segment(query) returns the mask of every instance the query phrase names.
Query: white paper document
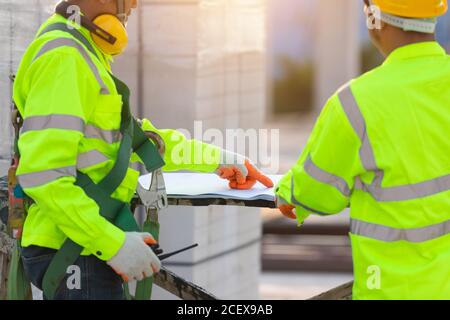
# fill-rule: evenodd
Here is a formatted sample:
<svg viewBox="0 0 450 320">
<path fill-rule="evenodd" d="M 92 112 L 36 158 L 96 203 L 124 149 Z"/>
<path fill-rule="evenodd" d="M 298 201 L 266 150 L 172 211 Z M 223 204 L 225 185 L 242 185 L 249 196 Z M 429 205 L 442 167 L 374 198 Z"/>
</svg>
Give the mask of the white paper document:
<svg viewBox="0 0 450 320">
<path fill-rule="evenodd" d="M 217 198 L 239 200 L 258 200 L 275 201 L 274 188 L 267 188 L 259 182 L 250 190 L 233 190 L 229 188 L 227 180 L 222 179 L 215 174 L 193 173 L 164 173 L 164 177 L 167 193 L 170 198 L 183 198 L 188 199 L 211 198 Z M 139 182 L 144 188 L 148 189 L 151 181 L 151 174 L 140 176 Z M 276 186 L 282 177 L 281 175 L 269 175 Z"/>
</svg>

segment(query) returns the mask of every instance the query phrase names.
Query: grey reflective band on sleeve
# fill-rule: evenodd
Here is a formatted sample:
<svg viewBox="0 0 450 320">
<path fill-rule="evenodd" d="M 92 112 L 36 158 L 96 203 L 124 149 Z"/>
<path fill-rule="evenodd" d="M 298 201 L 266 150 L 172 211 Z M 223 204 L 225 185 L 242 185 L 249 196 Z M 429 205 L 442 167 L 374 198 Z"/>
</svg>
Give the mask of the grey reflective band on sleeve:
<svg viewBox="0 0 450 320">
<path fill-rule="evenodd" d="M 295 190 L 294 191 L 295 186 L 294 183 L 294 179 L 292 176 L 291 181 L 291 203 L 297 206 L 299 206 L 313 213 L 324 216 L 332 215 L 332 213 L 327 213 L 323 212 L 310 208 L 302 203 L 296 199 L 294 194 Z"/>
<path fill-rule="evenodd" d="M 450 190 L 450 175 L 442 177 L 420 183 L 400 186 L 394 187 L 387 187 L 383 188 L 377 185 L 364 186 L 363 189 L 365 189 L 378 201 L 386 202 L 395 201 L 403 201 L 416 199 L 425 197 L 433 195 Z"/>
<path fill-rule="evenodd" d="M 338 95 L 338 96 L 344 111 L 348 118 L 352 126 L 360 139 L 361 143 L 360 153 L 361 161 L 364 167 L 368 171 L 375 171 L 379 170 L 376 164 L 374 153 L 369 139 L 368 137 L 366 123 L 358 105 L 351 90 L 350 86 L 346 86 Z"/>
<path fill-rule="evenodd" d="M 432 240 L 450 234 L 450 220 L 437 224 L 431 225 L 426 227 L 406 229 L 389 227 L 377 224 L 370 223 L 354 219 L 351 219 L 350 226 L 350 230 L 353 234 L 385 242 L 404 241 L 416 243 Z"/>
<path fill-rule="evenodd" d="M 120 141 L 121 137 L 121 134 L 119 130 L 107 130 L 101 129 L 93 125 L 89 124 L 85 126 L 85 136 L 86 138 L 99 139 L 104 141 L 110 144 Z"/>
<path fill-rule="evenodd" d="M 23 134 L 30 131 L 37 131 L 51 129 L 71 130 L 81 132 L 85 138 L 90 138 L 99 139 L 109 144 L 119 142 L 121 138 L 121 134 L 119 130 L 107 130 L 99 128 L 91 124 L 85 126 L 84 120 L 78 116 L 69 115 L 51 114 L 53 115 L 39 116 L 31 116 L 26 118 L 20 133 Z"/>
<path fill-rule="evenodd" d="M 68 38 L 56 38 L 58 39 L 51 40 L 44 44 L 42 48 L 34 58 L 33 61 L 34 61 L 44 54 L 48 52 L 57 48 L 66 46 L 71 47 L 77 49 L 84 59 L 89 66 L 96 79 L 100 86 L 100 94 L 111 94 L 108 88 L 101 77 L 98 69 L 90 56 L 86 50 L 76 40 Z"/>
<path fill-rule="evenodd" d="M 57 129 L 78 131 L 82 133 L 84 132 L 84 121 L 82 118 L 75 116 L 69 115 L 51 114 L 53 115 L 39 116 L 31 116 L 24 119 L 23 126 L 21 130 L 21 134 L 25 133 L 29 131 L 36 131 L 48 129 Z"/>
<path fill-rule="evenodd" d="M 143 171 L 142 170 L 142 168 L 143 164 L 138 161 L 130 161 L 129 168 L 139 172 Z"/>
<path fill-rule="evenodd" d="M 339 92 L 338 96 L 344 111 L 348 118 L 351 124 L 361 141 L 360 156 L 362 164 L 367 171 L 376 173 L 373 181 L 370 185 L 364 184 L 358 176 L 354 188 L 363 190 L 371 194 L 378 202 L 389 202 L 413 200 L 433 195 L 450 190 L 450 175 L 445 176 L 429 180 L 421 183 L 405 185 L 393 187 L 382 187 L 382 183 L 384 175 L 384 171 L 377 167 L 372 146 L 368 137 L 366 123 L 349 85 Z"/>
<path fill-rule="evenodd" d="M 24 188 L 29 188 L 41 186 L 47 184 L 56 180 L 63 177 L 76 177 L 76 166 L 71 166 L 67 167 L 37 172 L 22 174 L 17 176 L 20 186 Z"/>
<path fill-rule="evenodd" d="M 108 157 L 97 150 L 92 150 L 87 152 L 79 154 L 77 160 L 77 169 L 84 169 L 110 160 Z"/>
<path fill-rule="evenodd" d="M 313 178 L 318 181 L 332 186 L 336 188 L 343 196 L 348 197 L 351 195 L 351 191 L 346 181 L 342 178 L 327 172 L 316 166 L 312 160 L 310 154 L 305 162 L 304 167 L 306 173 Z"/>
<path fill-rule="evenodd" d="M 361 142 L 361 146 L 359 152 L 361 162 L 366 171 L 371 171 L 375 173 L 375 175 L 372 186 L 378 185 L 381 186 L 384 175 L 384 172 L 377 167 L 377 166 L 373 149 L 367 133 L 367 126 L 358 104 L 351 90 L 350 85 L 348 85 L 339 92 L 338 96 L 344 111 L 350 123 L 354 129 Z"/>
</svg>

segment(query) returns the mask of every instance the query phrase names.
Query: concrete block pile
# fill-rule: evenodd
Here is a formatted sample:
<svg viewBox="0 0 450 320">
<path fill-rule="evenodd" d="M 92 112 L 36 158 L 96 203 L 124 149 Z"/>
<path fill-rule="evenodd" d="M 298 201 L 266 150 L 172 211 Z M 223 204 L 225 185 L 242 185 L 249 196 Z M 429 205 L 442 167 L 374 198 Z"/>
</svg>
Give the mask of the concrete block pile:
<svg viewBox="0 0 450 320">
<path fill-rule="evenodd" d="M 8 76 L 16 72 L 21 58 L 27 46 L 32 40 L 39 26 L 51 13 L 56 0 L 0 0 L 0 41 L 2 49 L 0 52 L 0 150 L 0 176 L 6 175 L 8 166 L 9 166 L 12 149 L 12 129 L 10 117 L 12 89 L 12 84 Z"/>
<path fill-rule="evenodd" d="M 253 128 L 258 129 L 262 124 L 266 106 L 266 67 L 265 22 L 266 7 L 265 0 L 143 0 L 140 4 L 142 12 L 136 12 L 129 24 L 130 44 L 125 54 L 115 60 L 114 71 L 133 89 L 132 101 L 135 115 L 149 118 L 159 128 L 183 128 L 193 132 L 194 121 L 202 121 L 203 130 L 210 128 L 220 129 Z M 199 248 L 169 260 L 167 264 L 170 268 L 222 298 L 258 298 L 258 278 L 260 267 L 259 240 L 261 236 L 261 222 L 259 210 L 229 207 L 193 208 L 169 208 L 161 217 L 161 245 L 168 251 L 198 242 Z M 0 0 L 0 41 L 2 45 L 0 59 L 0 175 L 6 175 L 12 150 L 12 129 L 10 123 L 10 105 L 12 90 L 9 75 L 15 72 L 26 47 L 32 40 L 40 24 L 49 17 L 57 0 Z M 163 292 L 156 291 L 156 298 L 168 297 Z"/>
<path fill-rule="evenodd" d="M 140 83 L 136 79 L 142 71 L 141 93 L 135 86 L 133 101 L 142 101 L 136 109 L 139 115 L 148 118 L 159 128 L 181 128 L 189 130 L 193 136 L 194 121 L 202 121 L 203 130 L 215 128 L 220 130 L 242 128 L 259 128 L 262 124 L 266 106 L 266 53 L 265 36 L 266 2 L 262 0 L 227 0 L 159 1 L 150 0 L 141 2 L 142 15 L 130 22 L 130 33 L 134 34 L 129 50 L 116 61 L 115 70 L 130 83 Z M 183 207 L 169 209 L 161 215 L 161 246 L 169 251 L 194 243 L 199 243 L 200 247 L 192 251 L 168 260 L 167 265 L 171 270 L 204 287 L 221 298 L 258 298 L 258 279 L 260 268 L 259 240 L 261 236 L 261 222 L 259 210 L 244 208 L 196 208 Z M 155 298 L 169 298 L 166 293 L 156 289 Z"/>
</svg>

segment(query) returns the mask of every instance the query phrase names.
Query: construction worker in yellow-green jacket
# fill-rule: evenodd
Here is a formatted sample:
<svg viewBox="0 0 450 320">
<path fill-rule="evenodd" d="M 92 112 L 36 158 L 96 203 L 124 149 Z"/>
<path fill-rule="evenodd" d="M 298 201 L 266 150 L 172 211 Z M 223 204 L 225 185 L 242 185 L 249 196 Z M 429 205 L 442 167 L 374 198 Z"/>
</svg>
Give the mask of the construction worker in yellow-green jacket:
<svg viewBox="0 0 450 320">
<path fill-rule="evenodd" d="M 21 240 L 23 261 L 25 273 L 38 288 L 44 288 L 44 296 L 49 299 L 124 299 L 123 280 L 144 280 L 160 270 L 160 261 L 147 244 L 156 243 L 151 234 L 138 232 L 128 204 L 135 194 L 139 172 L 131 168 L 132 162 L 141 162 L 150 170 L 163 166 L 164 171 L 186 170 L 217 173 L 221 178 L 228 179 L 232 188 L 249 189 L 258 181 L 270 187 L 271 181 L 260 173 L 250 161 L 241 156 L 195 140 L 188 140 L 176 130 L 159 130 L 148 120 L 134 121 L 129 112 L 129 94 L 126 85 L 112 75 L 110 67 L 111 57 L 122 53 L 127 44 L 126 21 L 137 4 L 136 0 L 73 0 L 61 2 L 56 8 L 56 13 L 44 23 L 23 56 L 14 84 L 14 101 L 24 121 L 18 142 L 20 161 L 17 173 L 19 184 L 32 201 L 25 223 Z M 54 274 L 47 275 L 53 260 L 56 269 L 71 260 L 70 266 L 81 271 L 80 283 L 68 287 L 67 282 Z M 167 145 L 163 163 L 151 155 L 155 147 L 143 134 L 143 130 L 158 133 Z M 46 275 L 48 279 L 51 294 L 45 293 Z M 203 154 L 200 158 L 195 153 L 198 149 Z"/>
<path fill-rule="evenodd" d="M 300 159 L 276 187 L 278 206 L 283 214 L 302 223 L 311 214 L 326 216 L 336 214 L 350 206 L 350 234 L 353 256 L 355 280 L 353 290 L 353 299 L 450 299 L 450 279 L 448 275 L 450 258 L 450 58 L 435 39 L 436 19 L 447 11 L 447 1 L 437 0 L 365 0 L 364 4 L 372 43 L 387 57 L 381 66 L 351 81 L 339 90 L 329 99 L 320 116 Z"/>
</svg>

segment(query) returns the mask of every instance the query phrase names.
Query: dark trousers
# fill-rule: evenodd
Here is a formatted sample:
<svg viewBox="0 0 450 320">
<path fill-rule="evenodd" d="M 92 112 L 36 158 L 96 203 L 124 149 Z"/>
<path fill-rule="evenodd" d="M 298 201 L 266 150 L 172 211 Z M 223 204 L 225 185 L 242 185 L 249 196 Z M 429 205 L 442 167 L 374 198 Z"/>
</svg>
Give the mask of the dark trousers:
<svg viewBox="0 0 450 320">
<path fill-rule="evenodd" d="M 92 256 L 80 256 L 73 265 L 67 269 L 67 274 L 56 291 L 55 300 L 124 300 L 125 298 L 122 279 L 106 263 L 91 255 Z M 26 248 L 22 248 L 22 258 L 25 272 L 31 282 L 38 288 L 42 290 L 42 281 L 45 273 L 56 251 L 52 249 L 35 246 L 30 246 Z"/>
</svg>

